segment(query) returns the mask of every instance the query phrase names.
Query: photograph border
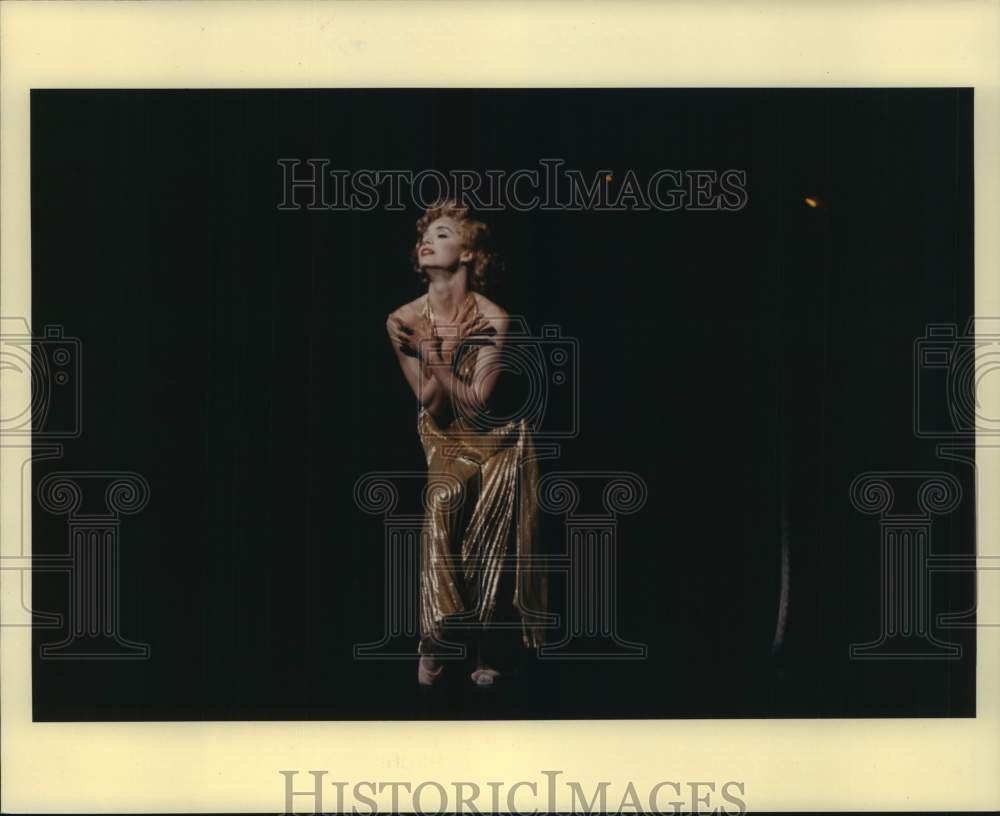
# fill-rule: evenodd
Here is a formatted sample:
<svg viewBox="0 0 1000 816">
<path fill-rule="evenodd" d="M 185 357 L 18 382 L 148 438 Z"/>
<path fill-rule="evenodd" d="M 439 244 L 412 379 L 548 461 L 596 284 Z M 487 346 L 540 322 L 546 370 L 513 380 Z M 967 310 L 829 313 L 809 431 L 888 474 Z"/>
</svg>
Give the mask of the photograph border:
<svg viewBox="0 0 1000 816">
<path fill-rule="evenodd" d="M 696 87 L 974 87 L 976 317 L 1000 316 L 1000 154 L 999 2 L 897 2 L 719 3 L 437 2 L 253 2 L 225 1 L 136 2 L 0 2 L 0 307 L 5 318 L 31 316 L 29 94 L 32 88 Z M 614 805 L 630 781 L 641 792 L 663 782 L 741 784 L 749 811 L 988 810 L 1000 808 L 996 771 L 1000 758 L 1000 573 L 982 572 L 978 582 L 977 717 L 961 719 L 601 720 L 548 721 L 31 723 L 31 628 L 17 624 L 31 604 L 24 559 L 30 558 L 31 505 L 21 488 L 31 484 L 30 441 L 0 440 L 0 539 L 5 569 L 0 575 L 0 764 L 3 812 L 280 812 L 284 807 L 285 771 L 298 770 L 297 790 L 311 786 L 309 770 L 327 770 L 326 780 L 474 782 L 544 780 L 543 772 L 557 770 L 589 791 L 610 780 Z M 977 466 L 977 555 L 999 557 L 1000 508 L 985 499 L 1000 494 L 1000 469 L 981 441 Z M 3 370 L 0 397 L 7 405 L 24 404 L 31 379 Z M 1000 416 L 1000 382 L 993 376 L 979 393 L 985 415 Z M 677 655 L 678 672 L 720 672 L 740 683 L 739 665 L 688 665 Z M 390 808 L 393 792 L 387 789 L 373 795 L 381 810 Z M 556 807 L 568 811 L 574 803 L 563 785 Z"/>
</svg>

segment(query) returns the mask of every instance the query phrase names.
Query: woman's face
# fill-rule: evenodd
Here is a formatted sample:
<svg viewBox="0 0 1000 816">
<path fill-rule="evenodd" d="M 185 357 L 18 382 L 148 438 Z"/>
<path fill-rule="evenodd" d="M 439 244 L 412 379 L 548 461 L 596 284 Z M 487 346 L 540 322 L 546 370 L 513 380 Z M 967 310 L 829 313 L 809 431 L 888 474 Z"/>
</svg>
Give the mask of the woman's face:
<svg viewBox="0 0 1000 816">
<path fill-rule="evenodd" d="M 417 250 L 418 265 L 422 268 L 432 267 L 439 268 L 453 268 L 461 262 L 467 262 L 472 259 L 472 254 L 464 249 L 459 225 L 451 218 L 442 216 L 429 224 L 423 235 Z"/>
</svg>

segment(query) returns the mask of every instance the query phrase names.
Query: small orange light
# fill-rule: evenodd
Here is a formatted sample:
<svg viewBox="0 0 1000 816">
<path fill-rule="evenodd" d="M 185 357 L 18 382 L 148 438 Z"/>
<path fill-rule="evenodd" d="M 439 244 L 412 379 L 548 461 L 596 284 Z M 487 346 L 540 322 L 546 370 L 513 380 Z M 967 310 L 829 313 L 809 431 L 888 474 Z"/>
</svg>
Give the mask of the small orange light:
<svg viewBox="0 0 1000 816">
<path fill-rule="evenodd" d="M 818 208 L 818 201 L 814 198 L 810 197 L 806 197 L 804 200 L 806 204 L 811 208 Z"/>
<path fill-rule="evenodd" d="M 611 174 L 607 174 L 606 177 L 606 181 L 609 182 L 612 180 L 612 176 Z"/>
</svg>

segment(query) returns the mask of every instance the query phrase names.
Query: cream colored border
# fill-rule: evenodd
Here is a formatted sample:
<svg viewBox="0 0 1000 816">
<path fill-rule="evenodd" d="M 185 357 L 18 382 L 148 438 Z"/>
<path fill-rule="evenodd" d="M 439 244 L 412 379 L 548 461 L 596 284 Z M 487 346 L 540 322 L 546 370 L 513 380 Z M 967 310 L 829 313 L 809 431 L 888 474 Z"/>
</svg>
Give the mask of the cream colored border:
<svg viewBox="0 0 1000 816">
<path fill-rule="evenodd" d="M 2 107 L 2 301 L 4 315 L 29 314 L 29 87 L 615 86 L 975 86 L 977 315 L 1000 315 L 998 172 L 1000 129 L 997 2 L 637 3 L 386 2 L 207 2 L 4 2 L 0 7 L 0 103 Z M 578 781 L 616 780 L 615 791 L 629 779 L 646 788 L 660 780 L 744 780 L 748 805 L 752 810 L 989 809 L 999 808 L 998 629 L 979 631 L 977 720 L 680 721 L 447 723 L 261 723 L 31 724 L 28 629 L 7 626 L 0 632 L 3 812 L 192 811 L 281 811 L 282 769 L 330 769 L 330 780 L 540 780 L 540 770 L 558 768 Z M 4 448 L 1 470 L 3 555 L 18 554 L 21 452 Z M 980 552 L 999 554 L 997 530 L 997 466 L 986 458 L 979 479 Z M 1000 578 L 994 573 L 981 578 L 981 619 L 1000 622 Z M 16 573 L 2 574 L 3 621 L 20 619 Z M 740 684 L 740 666 L 686 666 L 678 654 L 678 670 L 722 672 Z M 22 403 L 26 383 L 5 375 L 1 398 Z M 995 376 L 985 397 L 990 417 L 1000 404 Z"/>
</svg>

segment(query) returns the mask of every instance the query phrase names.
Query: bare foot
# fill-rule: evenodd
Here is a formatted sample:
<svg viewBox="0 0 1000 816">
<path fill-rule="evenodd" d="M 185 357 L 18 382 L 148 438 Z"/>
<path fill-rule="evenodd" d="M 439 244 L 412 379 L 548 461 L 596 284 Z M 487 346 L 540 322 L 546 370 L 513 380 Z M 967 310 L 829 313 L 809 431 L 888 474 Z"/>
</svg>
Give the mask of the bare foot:
<svg viewBox="0 0 1000 816">
<path fill-rule="evenodd" d="M 441 674 L 444 667 L 443 664 L 439 664 L 433 655 L 421 655 L 418 664 L 418 671 L 417 673 L 418 683 L 425 686 L 432 686 Z"/>
<path fill-rule="evenodd" d="M 492 668 L 485 667 L 481 667 L 472 672 L 471 677 L 474 683 L 481 686 L 492 685 L 500 675 L 498 671 Z"/>
</svg>

